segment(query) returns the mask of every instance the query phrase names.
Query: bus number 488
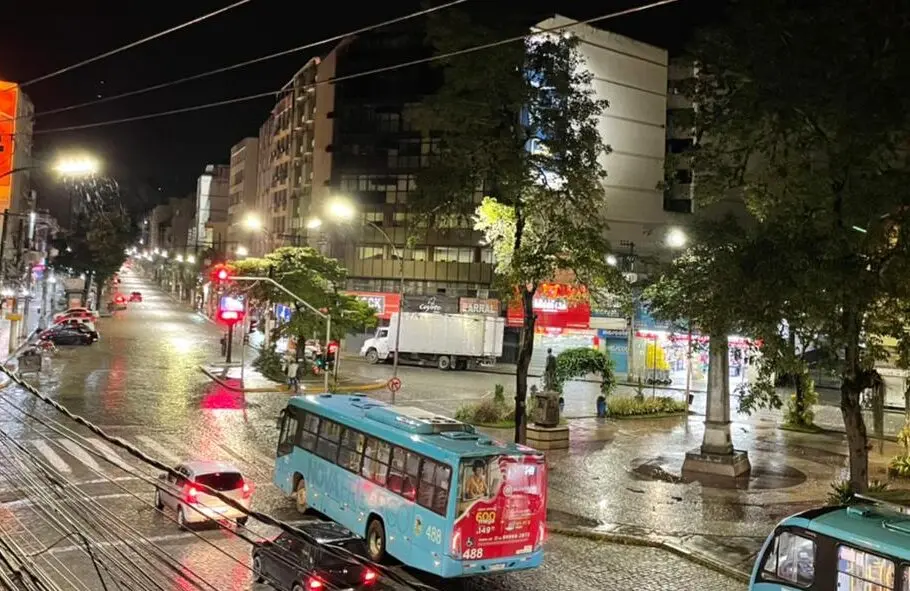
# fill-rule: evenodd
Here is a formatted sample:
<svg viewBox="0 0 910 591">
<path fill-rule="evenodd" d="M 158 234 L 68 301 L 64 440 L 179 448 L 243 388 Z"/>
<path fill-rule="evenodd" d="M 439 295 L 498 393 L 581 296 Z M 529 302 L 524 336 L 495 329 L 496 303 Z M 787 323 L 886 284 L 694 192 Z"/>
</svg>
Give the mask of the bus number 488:
<svg viewBox="0 0 910 591">
<path fill-rule="evenodd" d="M 462 557 L 464 559 L 479 559 L 483 557 L 483 548 L 470 548 L 465 550 Z"/>
</svg>

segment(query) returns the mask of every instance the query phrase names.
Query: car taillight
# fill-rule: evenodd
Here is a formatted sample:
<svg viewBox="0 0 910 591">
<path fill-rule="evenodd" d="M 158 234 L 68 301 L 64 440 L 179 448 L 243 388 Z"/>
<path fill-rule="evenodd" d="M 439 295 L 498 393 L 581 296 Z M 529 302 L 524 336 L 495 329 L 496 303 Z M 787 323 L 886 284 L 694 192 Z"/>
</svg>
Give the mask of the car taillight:
<svg viewBox="0 0 910 591">
<path fill-rule="evenodd" d="M 252 489 L 249 485 L 248 483 L 244 482 L 243 486 L 242 487 L 242 493 L 244 498 L 249 498 L 252 494 Z"/>
<path fill-rule="evenodd" d="M 323 582 L 318 579 L 312 577 L 308 579 L 306 586 L 307 590 L 316 591 L 320 590 L 324 588 Z"/>
<path fill-rule="evenodd" d="M 187 491 L 186 496 L 186 501 L 194 504 L 197 500 L 197 496 L 198 492 L 194 487 L 190 487 Z"/>
<path fill-rule="evenodd" d="M 378 574 L 374 571 L 370 569 L 364 571 L 362 579 L 364 584 L 371 584 L 375 582 L 378 578 Z"/>
</svg>

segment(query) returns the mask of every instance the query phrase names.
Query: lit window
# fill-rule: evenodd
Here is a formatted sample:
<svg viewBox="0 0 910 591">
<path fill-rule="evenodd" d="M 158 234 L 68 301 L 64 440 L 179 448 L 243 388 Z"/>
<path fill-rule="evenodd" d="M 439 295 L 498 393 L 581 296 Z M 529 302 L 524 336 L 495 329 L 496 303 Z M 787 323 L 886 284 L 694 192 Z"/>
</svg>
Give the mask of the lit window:
<svg viewBox="0 0 910 591">
<path fill-rule="evenodd" d="M 361 259 L 379 259 L 384 258 L 384 247 L 378 246 L 359 246 L 357 249 L 357 256 Z"/>
</svg>

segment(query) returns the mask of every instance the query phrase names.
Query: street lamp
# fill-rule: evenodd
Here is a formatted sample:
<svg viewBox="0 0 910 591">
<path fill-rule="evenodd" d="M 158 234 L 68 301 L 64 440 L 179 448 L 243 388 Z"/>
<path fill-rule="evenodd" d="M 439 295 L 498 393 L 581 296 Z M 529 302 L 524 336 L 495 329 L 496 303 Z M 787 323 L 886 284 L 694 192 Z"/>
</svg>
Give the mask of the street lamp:
<svg viewBox="0 0 910 591">
<path fill-rule="evenodd" d="M 375 222 L 367 221 L 366 225 L 370 226 L 380 233 L 392 249 L 393 254 L 399 261 L 399 315 L 396 327 L 394 356 L 393 361 L 393 377 L 397 377 L 399 362 L 399 348 L 402 319 L 401 313 L 404 303 L 404 259 L 403 254 L 385 230 Z M 341 222 L 350 222 L 355 218 L 357 211 L 353 203 L 348 199 L 341 197 L 335 197 L 327 204 L 326 212 L 331 219 Z M 307 228 L 319 228 L 323 222 L 317 218 L 313 218 L 307 224 Z M 392 403 L 395 403 L 395 392 L 392 391 Z"/>
<path fill-rule="evenodd" d="M 688 238 L 685 232 L 679 228 L 672 228 L 666 233 L 665 242 L 668 247 L 675 249 L 681 249 L 687 244 Z"/>
<path fill-rule="evenodd" d="M 97 173 L 99 169 L 98 161 L 88 156 L 80 156 L 62 159 L 53 167 L 55 171 L 64 176 L 82 176 L 91 175 Z"/>
<path fill-rule="evenodd" d="M 255 231 L 256 230 L 260 230 L 264 228 L 264 225 L 261 219 L 258 215 L 253 213 L 250 213 L 245 216 L 243 220 L 243 224 L 247 229 Z"/>
<path fill-rule="evenodd" d="M 610 266 L 616 267 L 618 264 L 618 260 L 616 256 L 611 254 L 606 256 L 606 263 Z"/>
<path fill-rule="evenodd" d="M 248 256 L 248 249 L 242 245 L 238 245 L 235 250 L 235 254 L 239 257 L 244 257 Z"/>
<path fill-rule="evenodd" d="M 192 264 L 196 263 L 196 259 L 194 255 L 188 255 L 186 258 L 187 263 Z"/>
</svg>

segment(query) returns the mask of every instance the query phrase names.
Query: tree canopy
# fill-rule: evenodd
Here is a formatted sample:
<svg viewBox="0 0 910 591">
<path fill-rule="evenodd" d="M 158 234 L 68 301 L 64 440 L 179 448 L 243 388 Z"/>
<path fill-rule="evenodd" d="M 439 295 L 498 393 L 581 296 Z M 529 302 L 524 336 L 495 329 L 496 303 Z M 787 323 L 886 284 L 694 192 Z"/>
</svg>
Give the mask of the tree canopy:
<svg viewBox="0 0 910 591">
<path fill-rule="evenodd" d="M 377 321 L 374 310 L 367 304 L 356 298 L 342 293 L 347 276 L 345 268 L 336 260 L 324 256 L 314 249 L 307 247 L 281 247 L 261 258 L 248 258 L 229 262 L 236 275 L 270 277 L 318 310 L 326 310 L 332 317 L 332 338 L 341 338 L 352 329 L 376 326 Z M 324 338 L 326 321 L 304 307 L 298 307 L 290 322 L 281 326 L 284 332 L 309 338 L 314 336 Z M 238 282 L 236 288 L 249 294 L 253 299 L 271 302 L 284 302 L 293 306 L 298 305 L 290 296 L 270 283 L 263 281 L 248 284 Z"/>
<path fill-rule="evenodd" d="M 420 121 L 426 133 L 441 138 L 439 150 L 430 155 L 430 165 L 418 174 L 418 192 L 408 201 L 412 211 L 433 218 L 444 216 L 473 221 L 473 226 L 494 249 L 498 281 L 506 295 L 520 300 L 524 318 L 516 380 L 516 440 L 523 441 L 528 368 L 533 348 L 535 317 L 532 302 L 538 286 L 562 273 L 594 294 L 627 289 L 617 270 L 606 263 L 610 246 L 606 238 L 603 158 L 610 152 L 598 129 L 598 118 L 608 105 L 594 96 L 591 77 L 578 50 L 578 40 L 568 35 L 541 34 L 526 42 L 503 45 L 480 54 L 469 54 L 442 60 L 443 82 L 438 92 L 428 98 L 420 112 Z M 447 11 L 445 16 L 431 16 L 428 36 L 438 54 L 500 39 L 506 32 L 527 33 L 529 23 L 502 16 L 493 24 L 458 11 Z"/>
<path fill-rule="evenodd" d="M 700 321 L 724 320 L 726 305 L 737 321 L 763 340 L 764 357 L 774 363 L 792 361 L 790 331 L 828 352 L 826 359 L 841 377 L 841 408 L 848 437 L 852 483 L 861 491 L 868 485 L 866 433 L 859 402 L 860 392 L 876 383 L 875 363 L 889 357 L 882 340 L 887 336 L 906 341 L 909 255 L 908 227 L 908 119 L 910 71 L 901 65 L 910 54 L 907 5 L 846 0 L 795 3 L 782 0 L 743 0 L 734 4 L 728 21 L 703 31 L 691 50 L 698 74 L 683 91 L 698 105 L 695 118 L 696 148 L 689 154 L 695 173 L 695 194 L 701 208 L 708 211 L 732 200 L 745 205 L 748 234 L 738 238 L 734 225 L 720 235 L 709 233 L 690 253 L 704 252 L 693 262 L 688 253 L 676 266 L 670 285 L 689 285 L 675 294 L 691 300 L 683 305 L 664 299 L 665 309 L 688 313 Z M 780 404 L 772 388 L 754 404 Z M 708 285 L 713 275 L 719 285 L 730 280 L 732 272 L 740 289 Z"/>
</svg>

